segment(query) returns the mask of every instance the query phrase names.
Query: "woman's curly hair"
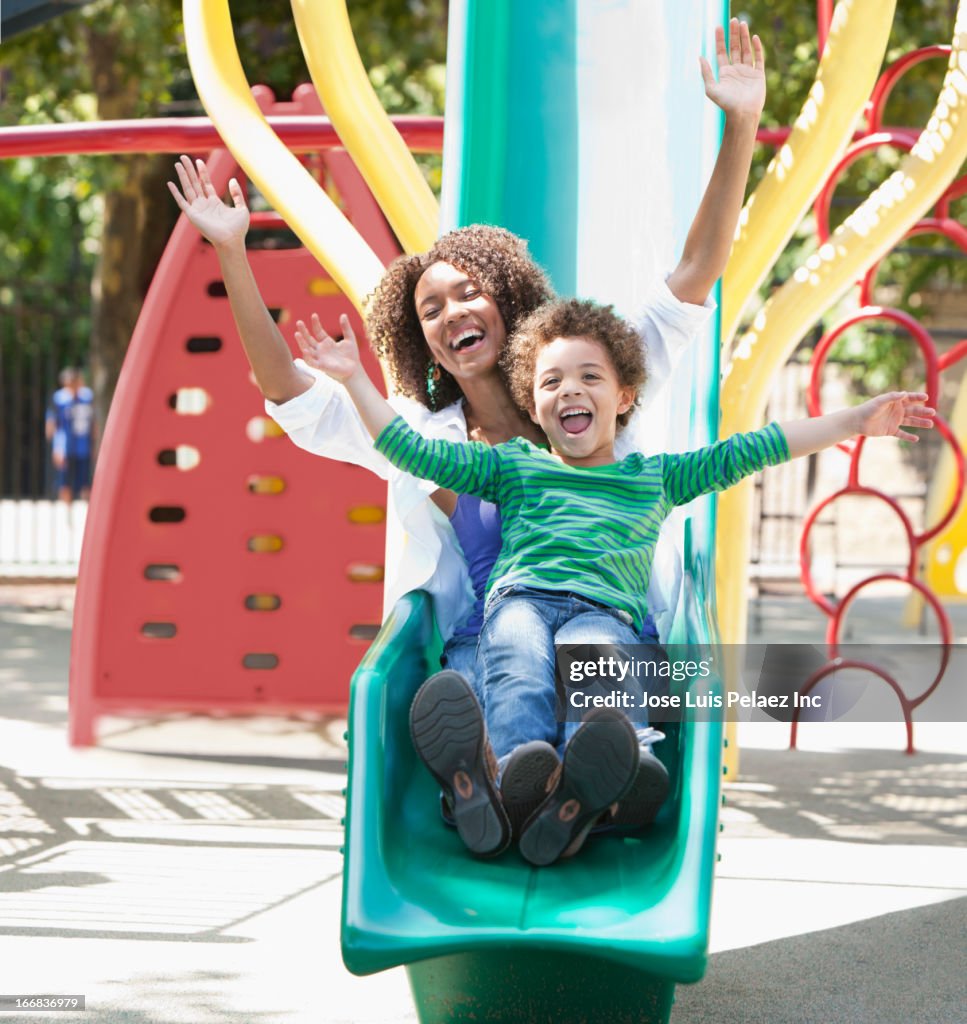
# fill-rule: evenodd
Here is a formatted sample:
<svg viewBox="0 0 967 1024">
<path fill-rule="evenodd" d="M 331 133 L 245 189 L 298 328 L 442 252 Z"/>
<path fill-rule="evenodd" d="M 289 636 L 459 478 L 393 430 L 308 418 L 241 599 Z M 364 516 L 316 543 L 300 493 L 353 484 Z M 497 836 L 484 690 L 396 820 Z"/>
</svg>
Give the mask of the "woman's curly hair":
<svg viewBox="0 0 967 1024">
<path fill-rule="evenodd" d="M 640 391 L 647 379 L 646 361 L 639 333 L 632 325 L 614 312 L 613 306 L 604 306 L 588 300 L 558 299 L 543 305 L 524 319 L 510 338 L 501 359 L 513 399 L 522 409 L 533 409 L 536 359 L 540 349 L 558 338 L 585 337 L 599 342 L 609 354 L 621 387 L 635 389 L 634 406 L 617 417 L 619 431 L 627 424 L 639 402 Z"/>
<path fill-rule="evenodd" d="M 529 254 L 525 241 L 507 230 L 487 225 L 472 225 L 446 233 L 424 254 L 401 256 L 391 263 L 376 289 L 367 301 L 366 323 L 369 340 L 377 354 L 389 364 L 396 390 L 433 409 L 441 408 L 461 398 L 462 392 L 455 379 L 442 368 L 432 397 L 428 389 L 428 373 L 431 368 L 431 360 L 415 305 L 415 288 L 424 271 L 434 263 L 445 262 L 457 268 L 476 280 L 484 292 L 493 298 L 502 316 L 508 336 L 515 330 L 521 319 L 552 297 L 553 291 L 546 275 Z"/>
</svg>

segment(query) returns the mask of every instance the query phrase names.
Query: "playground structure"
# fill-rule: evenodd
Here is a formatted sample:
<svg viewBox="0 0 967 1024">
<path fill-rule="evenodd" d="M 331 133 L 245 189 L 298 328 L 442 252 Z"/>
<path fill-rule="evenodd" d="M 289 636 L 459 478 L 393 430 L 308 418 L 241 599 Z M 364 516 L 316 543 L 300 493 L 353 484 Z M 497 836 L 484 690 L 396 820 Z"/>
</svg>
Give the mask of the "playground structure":
<svg viewBox="0 0 967 1024">
<path fill-rule="evenodd" d="M 819 377 L 832 344 L 853 324 L 880 321 L 899 325 L 913 337 L 924 361 L 924 389 L 935 407 L 939 399 L 939 374 L 967 354 L 963 341 L 940 358 L 928 332 L 905 312 L 872 305 L 872 289 L 881 260 L 907 237 L 938 232 L 964 251 L 967 234 L 949 215 L 949 203 L 964 193 L 965 179 L 956 177 L 967 155 L 967 126 L 964 122 L 967 82 L 962 66 L 967 38 L 967 4 L 959 4 L 951 47 L 930 46 L 904 55 L 871 84 L 864 76 L 876 70 L 884 54 L 895 5 L 856 1 L 819 12 L 825 47 L 814 89 L 756 193 L 750 200 L 725 280 L 725 316 L 731 330 L 765 270 L 777 257 L 799 216 L 783 230 L 765 227 L 791 202 L 814 202 L 820 248 L 760 309 L 746 333 L 735 341 L 722 384 L 723 435 L 749 429 L 762 421 L 771 379 L 826 308 L 859 281 L 859 311 L 831 329 L 814 350 L 809 398 L 810 413 L 819 414 Z M 964 459 L 959 436 L 939 415 L 935 425 L 950 449 L 931 491 L 930 523 L 919 535 L 896 501 L 878 489 L 860 484 L 859 471 L 864 439 L 849 447 L 850 465 L 847 486 L 819 502 L 806 516 L 801 545 L 802 578 L 809 597 L 830 620 L 827 634 L 830 662 L 803 683 L 804 692 L 838 670 L 857 670 L 881 681 L 895 691 L 906 730 L 906 750 L 914 752 L 913 710 L 930 697 L 944 676 L 946 653 L 934 680 L 914 698 L 907 695 L 888 671 L 876 665 L 837 659 L 844 620 L 853 601 L 868 587 L 888 580 L 906 583 L 935 613 L 944 649 L 951 643 L 950 625 L 931 583 L 946 597 L 957 596 L 953 580 L 937 571 L 939 546 L 950 564 L 964 525 L 953 525 L 963 498 Z M 834 603 L 818 593 L 810 574 L 809 532 L 821 512 L 834 500 L 858 493 L 887 503 L 901 521 L 909 546 L 909 559 L 904 575 L 873 574 Z M 746 626 L 745 580 L 752 492 L 748 480 L 722 495 L 719 505 L 716 589 L 723 643 L 742 642 Z M 947 72 L 931 120 L 920 135 L 909 129 L 883 129 L 884 104 L 902 75 L 922 61 L 939 58 L 947 60 Z M 844 171 L 862 154 L 883 144 L 908 151 L 899 168 L 833 234 L 829 230 L 830 198 Z M 804 181 L 798 157 L 812 142 L 823 152 L 810 154 L 811 185 Z M 852 139 L 841 133 L 862 114 L 867 126 Z M 834 145 L 821 146 L 828 105 Z M 929 551 L 928 579 L 921 579 L 921 554 Z M 844 79 L 836 74 L 844 65 L 857 73 Z M 795 745 L 797 724 L 794 720 L 790 742 Z"/>
<path fill-rule="evenodd" d="M 384 503 L 381 483 L 349 465 L 335 464 L 322 485 L 300 469 L 301 457 L 267 416 L 239 346 L 232 343 L 232 324 L 215 254 L 186 221 L 176 227 L 147 298 L 117 390 L 112 417 L 128 426 L 105 434 L 97 497 L 93 499 L 79 576 L 76 628 L 85 641 L 74 646 L 71 670 L 72 742 L 92 743 L 97 717 L 118 708 L 199 709 L 339 711 L 346 701 L 339 681 L 351 674 L 379 622 Z M 304 248 L 254 250 L 251 259 L 269 307 L 293 319 L 316 312 L 334 329 L 347 304 L 336 284 Z M 337 189 L 347 210 L 384 260 L 399 254 L 395 239 L 347 156 L 331 150 L 317 161 L 316 173 Z M 324 593 L 333 579 L 345 579 L 338 605 L 327 607 L 326 663 L 332 666 L 329 686 L 318 677 L 319 648 L 312 641 Z M 321 113 L 311 87 L 288 104 L 272 104 L 264 91 L 257 93 L 267 110 L 280 115 Z M 239 167 L 224 149 L 212 158 L 212 179 L 223 189 Z M 284 224 L 276 214 L 255 215 L 254 234 Z M 317 543 L 321 521 L 326 522 L 327 544 Z"/>
<path fill-rule="evenodd" d="M 344 703 L 343 681 L 362 646 L 352 647 L 352 629 L 377 621 L 381 528 L 373 521 L 349 524 L 326 565 L 313 537 L 320 520 L 345 523 L 348 506 L 378 520 L 381 488 L 349 467 L 308 465 L 276 437 L 258 436 L 261 404 L 231 343 L 214 346 L 229 330 L 211 252 L 180 222 L 132 343 L 99 472 L 79 591 L 71 709 L 74 742 L 92 742 L 96 714 L 130 709 L 318 710 Z M 485 1009 L 496 1020 L 580 1013 L 587 1019 L 665 1020 L 677 981 L 696 981 L 704 971 L 721 772 L 721 726 L 687 722 L 663 750 L 677 781 L 675 793 L 646 838 L 599 844 L 559 871 L 538 873 L 520 863 L 469 864 L 455 838 L 438 828 L 431 782 L 416 766 L 405 725 L 408 700 L 433 662 L 432 623 L 426 601 L 416 595 L 394 610 L 356 675 L 352 697 L 343 938 L 346 963 L 361 974 L 406 962 L 422 1020 L 454 1020 Z M 480 220 L 500 222 L 526 237 L 562 292 L 578 291 L 629 306 L 641 279 L 668 260 L 679 243 L 715 149 L 716 123 L 689 73 L 689 58 L 725 14 L 719 3 L 693 4 L 685 14 L 662 4 L 662 59 L 637 62 L 635 82 L 615 53 L 648 45 L 616 11 L 594 20 L 587 4 L 532 3 L 523 19 L 503 0 L 452 2 L 443 228 Z M 219 189 L 239 164 L 329 272 L 323 276 L 304 252 L 252 254 L 266 300 L 293 320 L 316 308 L 329 325 L 344 307 L 337 288 L 357 306 L 400 241 L 413 250 L 427 244 L 425 216 L 408 225 L 368 168 L 386 160 L 364 152 L 376 129 L 346 144 L 394 229 L 390 232 L 346 159 L 327 152 L 324 162 L 368 247 L 335 219 L 310 171 L 291 156 L 264 116 L 318 112 L 308 91 L 291 107 L 271 107 L 235 72 L 227 5 L 186 3 L 187 40 L 199 91 L 234 158 L 220 153 L 212 169 Z M 785 287 L 738 343 L 723 388 L 723 434 L 760 425 L 766 384 L 807 326 L 933 206 L 958 194 L 949 183 L 963 159 L 961 13 L 930 159 L 910 139 L 909 190 L 868 203 L 880 216 L 875 231 L 840 230 L 817 262 Z M 820 76 L 835 104 L 836 130 L 825 131 L 832 113 L 816 98 L 784 145 L 781 218 L 763 183 L 732 262 L 752 279 L 765 273 L 801 214 L 788 199 L 794 183 L 805 206 L 846 164 L 839 158 L 878 71 L 894 11 L 891 4 L 842 0 L 829 31 Z M 706 499 L 675 523 L 686 568 L 675 636 L 707 641 L 715 637 L 711 582 L 715 505 Z M 717 345 L 706 345 L 677 375 L 653 422 L 685 448 L 717 434 Z M 742 506 L 723 503 L 719 513 L 719 605 L 721 638 L 738 642 L 743 634 Z M 338 593 L 348 615 L 334 626 L 344 662 L 326 637 L 324 676 L 304 627 L 285 618 L 295 609 L 312 622 L 324 580 L 345 574 L 348 549 L 359 576 Z M 307 5 L 295 4 L 308 63 L 332 117 L 354 119 L 329 98 L 343 71 L 326 76 L 322 35 L 306 32 Z M 911 536 L 910 580 L 919 547 L 953 528 L 964 475 L 955 422 L 951 430 L 953 499 L 928 532 Z M 647 114 L 627 106 L 627 96 L 657 97 L 641 134 L 662 157 L 648 174 L 645 147 L 614 127 Z M 617 281 L 595 250 L 628 235 L 634 247 L 628 281 Z M 727 281 L 722 313 L 727 323 L 756 286 Z M 215 638 L 224 636 L 235 675 L 209 671 Z M 527 67 L 499 88 L 479 71 L 484 53 L 491 68 Z M 221 605 L 185 584 L 199 577 L 226 585 Z M 654 184 L 637 208 L 618 206 L 642 179 Z M 781 228 L 754 254 L 743 248 L 763 239 L 754 217 Z M 169 313 L 186 287 L 196 287 L 198 306 L 185 303 L 179 321 Z M 836 76 L 862 52 L 867 79 Z M 931 399 L 941 366 L 924 342 Z M 195 542 L 171 540 L 172 527 L 196 524 Z M 252 537 L 285 543 L 280 552 L 252 550 Z M 183 521 L 155 519 L 151 510 L 181 508 Z M 828 613 L 835 627 L 849 606 L 849 594 Z M 238 515 L 224 495 L 241 484 Z M 180 639 L 187 662 L 166 662 Z M 854 452 L 850 487 L 858 483 L 859 444 Z M 703 125 L 688 138 L 672 122 Z M 354 496 L 348 504 L 331 501 L 341 487 Z M 307 581 L 307 551 L 320 560 Z M 834 337 L 816 355 L 817 373 Z M 213 606 L 225 617 L 211 628 Z"/>
</svg>

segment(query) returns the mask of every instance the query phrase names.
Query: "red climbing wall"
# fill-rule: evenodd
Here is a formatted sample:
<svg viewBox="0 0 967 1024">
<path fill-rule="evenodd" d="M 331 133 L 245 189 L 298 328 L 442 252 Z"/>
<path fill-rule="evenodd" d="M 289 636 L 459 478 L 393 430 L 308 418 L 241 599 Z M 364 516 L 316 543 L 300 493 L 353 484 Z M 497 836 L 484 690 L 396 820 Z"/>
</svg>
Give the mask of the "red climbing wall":
<svg viewBox="0 0 967 1024">
<path fill-rule="evenodd" d="M 267 419 L 237 335 L 213 250 L 182 217 L 171 237 L 139 319 L 112 404 L 94 482 L 79 575 L 71 661 L 71 741 L 77 745 L 95 742 L 97 716 L 112 712 L 186 709 L 201 711 L 333 711 L 346 707 L 349 680 L 380 620 L 385 485 L 364 470 L 312 456 L 298 449 Z M 357 315 L 306 249 L 260 248 L 249 253 L 259 288 L 290 344 L 295 321 L 317 311 L 328 331 L 337 332 L 339 313 L 348 311 L 357 333 L 363 330 Z M 344 153 L 333 152 L 309 161 L 383 261 L 391 260 L 399 250 L 364 183 Z M 231 154 L 221 149 L 208 158 L 213 181 L 222 194 L 230 176 L 242 178 Z M 314 96 L 303 93 L 300 103 L 272 105 L 264 92 L 258 96 L 263 109 L 274 114 L 317 112 Z M 280 226 L 273 214 L 254 215 L 250 240 Z"/>
</svg>

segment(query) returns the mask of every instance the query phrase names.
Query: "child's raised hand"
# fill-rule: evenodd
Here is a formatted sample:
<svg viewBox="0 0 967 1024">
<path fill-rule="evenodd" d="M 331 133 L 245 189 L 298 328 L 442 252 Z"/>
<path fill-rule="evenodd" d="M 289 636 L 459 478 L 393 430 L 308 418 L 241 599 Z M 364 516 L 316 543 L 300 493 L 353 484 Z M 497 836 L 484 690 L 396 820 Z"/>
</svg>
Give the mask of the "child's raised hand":
<svg viewBox="0 0 967 1024">
<path fill-rule="evenodd" d="M 193 165 L 189 157 L 182 155 L 175 166 L 181 189 L 169 180 L 167 184 L 170 192 L 181 210 L 208 241 L 217 246 L 236 241 L 244 241 L 249 225 L 249 211 L 240 185 L 234 177 L 229 184 L 229 192 L 234 205 L 230 206 L 221 200 L 212 183 L 205 163 L 200 159 Z"/>
<path fill-rule="evenodd" d="M 716 53 L 718 72 L 717 82 L 709 62 L 703 57 L 699 58 L 707 96 L 728 114 L 752 116 L 758 122 L 765 102 L 766 90 L 763 47 L 758 35 L 751 36 L 748 25 L 733 17 L 729 24 L 729 48 L 726 50 L 724 30 L 718 26 L 715 31 Z"/>
<path fill-rule="evenodd" d="M 361 368 L 358 344 L 348 318 L 344 313 L 340 318 L 340 325 L 343 331 L 342 340 L 332 338 L 324 329 L 318 316 L 314 313 L 311 318 L 311 329 L 301 320 L 297 321 L 295 337 L 302 353 L 303 358 L 308 365 L 325 373 L 332 378 L 344 383 Z"/>
<path fill-rule="evenodd" d="M 905 441 L 918 442 L 920 437 L 903 429 L 905 427 L 933 428 L 936 410 L 922 404 L 929 396 L 925 393 L 894 392 L 881 395 L 856 407 L 853 411 L 857 418 L 856 433 L 871 436 L 895 436 Z"/>
</svg>

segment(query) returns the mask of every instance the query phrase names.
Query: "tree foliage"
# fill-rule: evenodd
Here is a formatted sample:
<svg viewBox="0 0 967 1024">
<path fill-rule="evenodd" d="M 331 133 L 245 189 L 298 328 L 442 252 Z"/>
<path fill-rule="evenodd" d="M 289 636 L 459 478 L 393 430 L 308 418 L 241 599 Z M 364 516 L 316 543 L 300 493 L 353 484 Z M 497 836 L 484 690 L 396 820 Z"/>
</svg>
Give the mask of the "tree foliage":
<svg viewBox="0 0 967 1024">
<path fill-rule="evenodd" d="M 65 299 L 57 315 L 58 348 L 73 362 L 85 362 L 90 349 L 99 401 L 108 403 L 137 314 L 177 212 L 163 183 L 170 173 L 172 156 L 128 155 L 0 161 L 0 306 L 19 324 L 51 313 L 51 296 Z M 180 0 L 157 0 L 150 4 L 133 4 L 123 0 L 98 0 L 4 43 L 0 55 L 0 125 L 202 114 L 185 56 Z M 363 60 L 384 106 L 392 112 L 442 113 L 445 46 L 445 0 L 355 0 L 349 8 Z M 289 6 L 254 0 L 233 0 L 231 10 L 240 56 L 249 81 L 269 84 L 279 98 L 288 98 L 295 86 L 308 79 Z M 37 342 L 23 335 L 12 343 L 27 346 Z"/>
<path fill-rule="evenodd" d="M 55 311 L 56 329 L 41 335 L 57 346 L 60 362 L 93 363 L 96 391 L 104 407 L 110 398 L 138 309 L 161 249 L 165 230 L 173 220 L 166 210 L 157 218 L 158 201 L 148 186 L 158 183 L 160 158 L 137 154 L 107 158 L 77 157 L 8 161 L 0 166 L 0 192 L 13 208 L 4 210 L 2 235 L 17 241 L 0 251 L 0 279 L 12 282 L 0 295 L 3 305 L 14 305 L 33 322 L 51 316 L 51 295 L 68 299 Z M 3 44 L 3 123 L 49 123 L 148 116 L 170 100 L 172 84 L 179 79 L 180 4 L 173 0 L 146 5 L 100 0 Z M 35 194 L 48 196 L 49 206 L 32 216 L 7 221 Z M 19 339 L 19 345 L 37 344 L 34 335 Z M 144 230 L 150 223 L 159 223 L 160 233 Z"/>
</svg>

